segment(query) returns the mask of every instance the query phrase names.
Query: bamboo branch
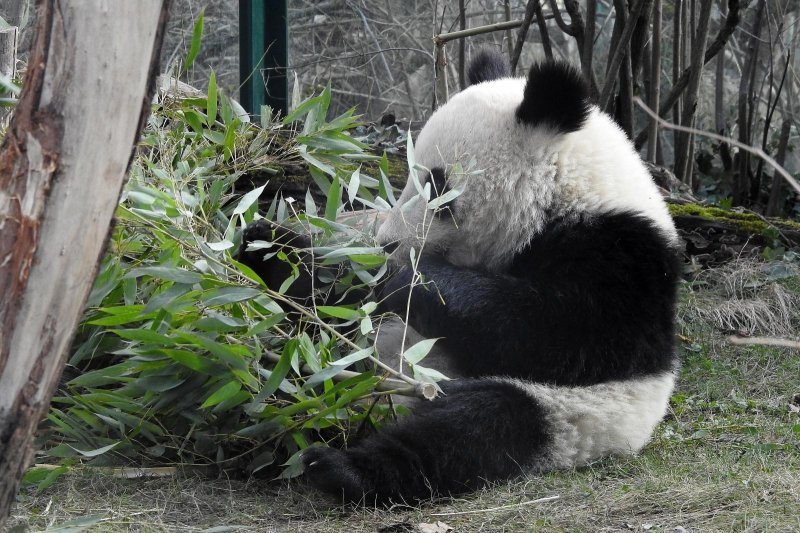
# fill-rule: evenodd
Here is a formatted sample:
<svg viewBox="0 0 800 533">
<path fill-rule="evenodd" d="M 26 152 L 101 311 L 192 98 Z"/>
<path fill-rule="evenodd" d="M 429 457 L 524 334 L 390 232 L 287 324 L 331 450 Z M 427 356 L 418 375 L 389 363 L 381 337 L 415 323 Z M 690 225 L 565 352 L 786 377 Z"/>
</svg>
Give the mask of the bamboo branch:
<svg viewBox="0 0 800 533">
<path fill-rule="evenodd" d="M 389 378 L 384 378 L 376 385 L 375 390 L 382 392 L 390 392 L 393 394 L 431 400 L 436 397 L 435 387 L 430 384 L 422 383 L 410 386 L 404 382 L 397 379 Z M 331 377 L 332 381 L 337 382 L 345 381 L 363 374 L 361 373 L 342 369 L 339 373 Z M 277 364 L 282 356 L 269 350 L 264 350 L 264 357 L 268 360 Z M 314 370 L 308 365 L 304 363 L 301 367 L 301 371 L 309 375 L 314 375 Z"/>
</svg>

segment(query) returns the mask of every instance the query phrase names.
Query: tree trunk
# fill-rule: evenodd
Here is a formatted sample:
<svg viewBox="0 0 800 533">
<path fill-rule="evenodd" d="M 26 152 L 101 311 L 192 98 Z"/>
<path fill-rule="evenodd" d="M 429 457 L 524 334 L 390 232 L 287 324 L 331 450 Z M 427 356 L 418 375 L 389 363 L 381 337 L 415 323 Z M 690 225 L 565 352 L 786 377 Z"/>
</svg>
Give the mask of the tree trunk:
<svg viewBox="0 0 800 533">
<path fill-rule="evenodd" d="M 685 97 L 681 120 L 681 126 L 692 127 L 698 100 L 701 77 L 704 64 L 703 56 L 707 41 L 712 4 L 712 0 L 702 0 L 699 19 L 695 25 L 697 29 L 696 33 L 692 38 L 692 43 L 689 85 Z M 675 156 L 674 171 L 678 179 L 692 187 L 692 171 L 693 167 L 692 158 L 693 135 L 687 132 L 682 132 L 678 137 L 678 142 L 675 148 Z M 692 13 L 692 20 L 694 20 L 694 13 Z"/>
<path fill-rule="evenodd" d="M 784 199 L 783 186 L 783 179 L 777 173 L 773 173 L 772 186 L 767 206 L 765 212 L 766 216 L 782 216 L 782 203 Z M 791 129 L 792 123 L 790 118 L 785 118 L 780 131 L 776 160 L 782 167 L 785 162 Z"/>
<path fill-rule="evenodd" d="M 94 278 L 136 139 L 149 113 L 169 0 L 112 0 L 105 2 L 86 0 L 38 0 L 37 31 L 23 92 L 0 151 L 0 356 L 0 525 L 7 518 L 22 476 L 33 456 L 33 437 L 38 423 L 47 411 L 51 397 L 60 376 L 75 329 Z"/>
<path fill-rule="evenodd" d="M 754 84 L 756 73 L 758 69 L 758 58 L 760 47 L 760 36 L 765 6 L 765 0 L 760 0 L 757 9 L 747 49 L 748 53 L 742 72 L 739 86 L 738 115 L 739 141 L 749 145 L 752 139 L 751 128 L 752 108 L 755 104 L 755 89 Z M 743 205 L 747 202 L 750 189 L 750 153 L 741 150 L 738 155 L 738 173 L 735 177 L 733 191 L 733 205 Z"/>
<path fill-rule="evenodd" d="M 650 80 L 649 103 L 650 108 L 657 112 L 660 104 L 661 64 L 661 52 L 662 0 L 655 0 L 653 8 L 652 37 L 650 64 Z M 649 127 L 649 131 L 647 155 L 647 159 L 653 163 L 657 163 L 658 133 L 658 123 L 655 119 L 651 119 Z"/>
</svg>

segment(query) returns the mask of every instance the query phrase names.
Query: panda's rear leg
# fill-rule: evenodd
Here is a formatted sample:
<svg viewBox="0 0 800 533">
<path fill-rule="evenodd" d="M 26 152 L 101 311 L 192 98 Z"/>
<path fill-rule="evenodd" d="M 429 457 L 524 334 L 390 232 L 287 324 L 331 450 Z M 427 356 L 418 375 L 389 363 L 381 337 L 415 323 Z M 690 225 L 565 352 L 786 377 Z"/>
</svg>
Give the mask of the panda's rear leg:
<svg viewBox="0 0 800 533">
<path fill-rule="evenodd" d="M 509 479 L 523 473 L 546 454 L 551 439 L 543 408 L 528 394 L 515 384 L 491 379 L 455 380 L 442 385 L 445 395 L 431 402 L 424 402 L 408 417 L 367 438 L 345 451 L 322 447 L 309 449 L 303 455 L 306 479 L 314 486 L 341 501 L 368 504 L 395 502 L 412 502 L 436 496 L 445 496 L 475 490 L 489 482 Z"/>
</svg>

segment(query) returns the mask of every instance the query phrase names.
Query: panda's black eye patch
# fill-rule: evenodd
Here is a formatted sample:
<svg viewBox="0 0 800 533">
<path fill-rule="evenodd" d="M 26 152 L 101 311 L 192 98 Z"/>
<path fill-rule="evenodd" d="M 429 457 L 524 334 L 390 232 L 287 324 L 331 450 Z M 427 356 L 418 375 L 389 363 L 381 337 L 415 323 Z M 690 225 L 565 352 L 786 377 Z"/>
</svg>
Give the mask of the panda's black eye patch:
<svg viewBox="0 0 800 533">
<path fill-rule="evenodd" d="M 431 196 L 434 198 L 439 197 L 449 190 L 449 187 L 444 169 L 439 167 L 435 167 L 430 170 L 429 181 L 432 187 Z"/>
<path fill-rule="evenodd" d="M 451 189 L 450 185 L 447 181 L 447 177 L 443 168 L 439 167 L 435 167 L 430 170 L 428 181 L 431 185 L 431 200 L 439 197 L 443 195 Z M 439 218 L 453 218 L 453 210 L 454 206 L 449 202 L 437 208 L 436 215 Z"/>
</svg>

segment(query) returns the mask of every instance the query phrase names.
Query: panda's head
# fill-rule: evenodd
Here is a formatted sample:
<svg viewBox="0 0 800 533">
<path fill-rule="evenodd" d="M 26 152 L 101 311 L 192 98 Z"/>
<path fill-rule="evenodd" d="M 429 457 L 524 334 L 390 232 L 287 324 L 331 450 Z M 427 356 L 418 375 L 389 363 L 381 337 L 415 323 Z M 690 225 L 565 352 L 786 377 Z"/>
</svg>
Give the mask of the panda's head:
<svg viewBox="0 0 800 533">
<path fill-rule="evenodd" d="M 401 195 L 379 230 L 378 241 L 401 257 L 407 257 L 409 247 L 442 254 L 453 264 L 468 267 L 480 266 L 492 270 L 502 269 L 532 238 L 551 217 L 633 208 L 671 228 L 671 222 L 651 178 L 622 131 L 607 117 L 590 104 L 588 90 L 579 71 L 565 63 L 549 62 L 532 66 L 527 79 L 509 77 L 504 57 L 484 50 L 472 63 L 468 74 L 472 85 L 454 96 L 432 115 L 416 139 L 415 166 Z M 451 198 L 455 197 L 435 211 L 431 208 L 443 194 Z"/>
</svg>

